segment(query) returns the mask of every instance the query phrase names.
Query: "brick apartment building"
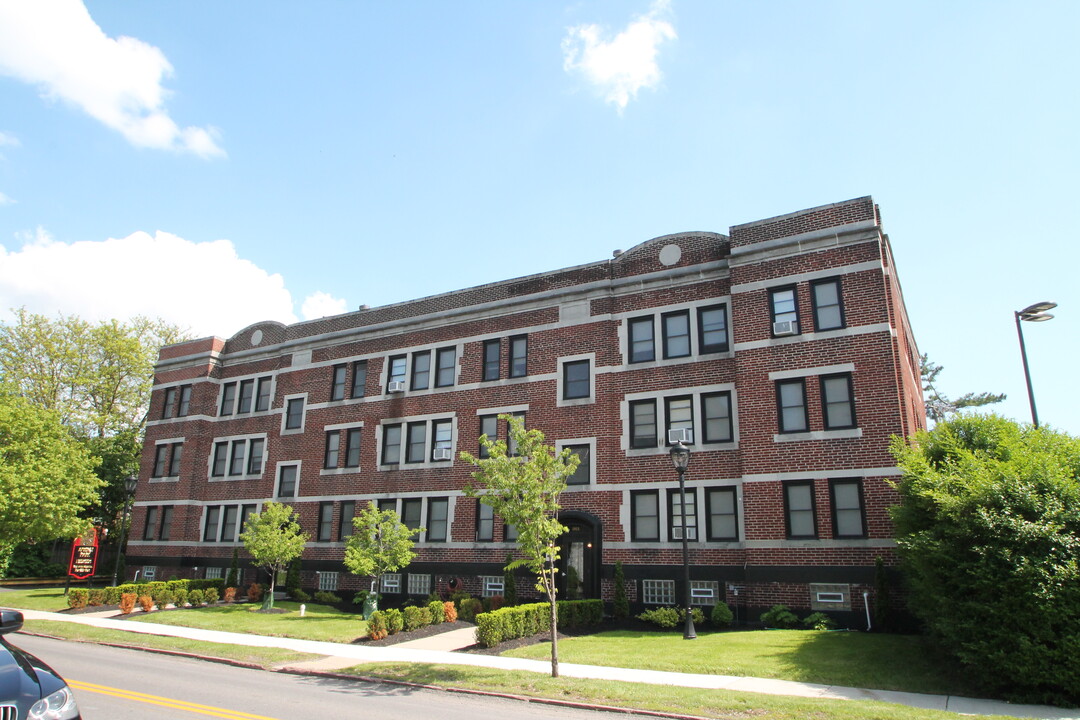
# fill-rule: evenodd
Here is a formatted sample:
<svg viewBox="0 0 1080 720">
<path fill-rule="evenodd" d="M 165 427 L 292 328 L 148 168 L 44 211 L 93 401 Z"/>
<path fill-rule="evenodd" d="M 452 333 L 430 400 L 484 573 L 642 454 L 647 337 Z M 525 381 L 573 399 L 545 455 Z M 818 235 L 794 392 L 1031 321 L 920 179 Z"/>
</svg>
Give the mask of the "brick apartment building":
<svg viewBox="0 0 1080 720">
<path fill-rule="evenodd" d="M 424 527 L 412 565 L 380 581 L 383 592 L 424 596 L 456 579 L 474 595 L 500 594 L 513 531 L 462 492 L 472 468 L 457 457 L 460 450 L 477 451 L 481 433 L 506 438 L 500 412 L 520 415 L 559 448 L 570 447 L 584 459 L 563 498 L 564 564 L 574 567 L 583 596 L 612 598 L 614 562 L 622 560 L 633 604 L 674 604 L 681 601 L 681 514 L 668 440 L 681 432 L 690 448 L 687 519 L 694 602 L 707 606 L 722 598 L 747 617 L 777 602 L 862 617 L 865 592 L 872 592 L 875 557 L 893 561 L 889 508 L 896 496 L 887 481 L 898 474 L 887 448 L 892 435 L 908 435 L 925 425 L 917 356 L 887 236 L 870 196 L 732 227 L 729 234 L 694 232 L 659 237 L 598 262 L 297 324 L 258 323 L 225 340 L 213 337 L 166 347 L 159 354 L 127 562 L 129 577 L 218 577 L 228 569 L 245 518 L 271 498 L 292 504 L 311 538 L 302 560 L 304 587 L 350 593 L 368 583 L 346 572 L 341 560 L 353 513 L 370 502 L 398 511 L 407 524 Z M 533 582 L 522 575 L 517 590 L 528 596 Z"/>
</svg>

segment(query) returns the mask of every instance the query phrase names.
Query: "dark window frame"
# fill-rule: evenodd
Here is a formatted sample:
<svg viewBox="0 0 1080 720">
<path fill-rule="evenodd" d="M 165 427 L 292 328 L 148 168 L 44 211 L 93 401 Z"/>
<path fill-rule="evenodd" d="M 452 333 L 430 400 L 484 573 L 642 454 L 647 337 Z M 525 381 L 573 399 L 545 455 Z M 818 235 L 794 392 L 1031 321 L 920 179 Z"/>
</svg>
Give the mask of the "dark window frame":
<svg viewBox="0 0 1080 720">
<path fill-rule="evenodd" d="M 655 489 L 650 490 L 630 490 L 630 506 L 631 542 L 660 542 L 661 536 L 661 520 L 659 491 Z M 638 515 L 637 498 L 646 496 L 652 496 L 655 503 L 655 516 Z M 639 530 L 639 518 L 655 517 L 656 532 L 654 536 L 642 536 Z"/>
<path fill-rule="evenodd" d="M 430 350 L 416 351 L 412 355 L 409 384 L 412 391 L 422 390 L 426 390 L 431 387 L 432 375 L 432 354 Z"/>
<path fill-rule="evenodd" d="M 189 415 L 190 409 L 190 404 L 193 390 L 193 386 L 189 384 L 180 386 L 179 391 L 179 398 L 177 410 L 177 417 L 185 417 Z"/>
<path fill-rule="evenodd" d="M 345 500 L 340 503 L 339 514 L 339 520 L 337 537 L 337 541 L 341 542 L 353 534 L 354 530 L 353 519 L 356 513 L 356 500 Z"/>
<path fill-rule="evenodd" d="M 427 518 L 425 536 L 425 541 L 430 542 L 447 542 L 449 538 L 449 499 L 445 497 L 439 497 L 437 498 L 429 498 L 427 502 Z M 442 519 L 435 517 L 435 507 L 442 506 Z M 437 532 L 436 528 L 441 527 L 441 533 Z"/>
<path fill-rule="evenodd" d="M 528 336 L 524 334 L 509 337 L 508 343 L 509 347 L 508 358 L 508 371 L 507 375 L 509 378 L 526 377 L 528 374 Z"/>
<path fill-rule="evenodd" d="M 499 419 L 497 414 L 478 415 L 479 431 L 478 438 L 486 434 L 490 442 L 494 442 L 498 440 Z M 490 456 L 487 450 L 482 444 L 479 444 L 478 458 L 482 459 Z M 493 426 L 493 432 L 488 433 L 485 429 L 485 424 L 489 424 Z"/>
<path fill-rule="evenodd" d="M 347 364 L 335 364 L 331 370 L 332 375 L 331 380 L 330 397 L 330 401 L 339 401 L 345 399 L 347 368 Z"/>
<path fill-rule="evenodd" d="M 631 449 L 654 448 L 659 447 L 659 423 L 657 403 L 655 398 L 648 398 L 628 402 L 629 424 L 629 445 Z M 637 429 L 635 408 L 638 406 L 647 406 L 652 405 L 652 422 L 653 432 L 651 436 L 651 441 L 647 440 L 643 442 L 638 441 L 638 436 L 634 429 Z"/>
<path fill-rule="evenodd" d="M 382 425 L 381 451 L 380 464 L 387 466 L 400 466 L 402 458 L 402 445 L 403 427 L 401 423 L 391 423 Z M 392 462 L 388 460 L 388 450 L 392 445 L 388 442 L 391 429 L 396 429 L 398 438 L 396 443 L 397 451 L 397 457 Z"/>
<path fill-rule="evenodd" d="M 731 542 L 739 540 L 740 528 L 738 506 L 738 486 L 728 486 L 724 487 L 705 487 L 705 507 L 706 539 L 710 541 Z M 713 512 L 713 493 L 731 494 L 732 503 L 732 516 L 734 523 L 734 534 L 729 536 L 721 535 L 714 531 L 713 517 L 720 514 Z"/>
<path fill-rule="evenodd" d="M 389 391 L 390 382 L 406 382 L 408 371 L 408 356 L 403 354 L 388 357 L 387 362 L 387 385 L 386 390 Z M 395 366 L 395 365 L 400 362 L 400 373 Z"/>
<path fill-rule="evenodd" d="M 592 445 L 588 443 L 575 443 L 562 445 L 562 450 L 569 449 L 581 458 L 578 468 L 573 475 L 566 478 L 566 484 L 569 486 L 587 486 L 592 484 L 591 458 L 592 452 Z M 584 480 L 579 479 L 584 472 Z M 584 450 L 584 456 L 580 451 Z"/>
<path fill-rule="evenodd" d="M 279 465 L 275 497 L 280 498 L 296 498 L 298 489 L 299 479 L 299 466 L 295 464 Z M 288 479 L 290 493 L 284 493 L 283 490 L 286 486 L 286 474 L 292 475 Z"/>
<path fill-rule="evenodd" d="M 735 441 L 733 404 L 730 391 L 716 391 L 718 392 L 701 393 L 700 397 L 701 429 L 701 442 L 710 444 L 731 442 Z M 715 439 L 709 435 L 710 417 L 707 411 L 707 399 L 726 397 L 727 410 L 726 423 L 727 437 L 723 439 Z M 724 420 L 721 415 L 716 420 Z"/>
<path fill-rule="evenodd" d="M 227 441 L 217 441 L 214 445 L 214 450 L 211 468 L 211 477 L 225 477 L 229 469 L 229 447 L 230 443 Z"/>
<path fill-rule="evenodd" d="M 361 456 L 362 428 L 356 427 L 345 429 L 344 467 L 349 468 L 359 468 Z"/>
<path fill-rule="evenodd" d="M 852 373 L 846 372 L 819 376 L 820 397 L 824 429 L 828 430 L 849 429 L 857 427 L 857 421 Z M 847 397 L 846 401 L 830 400 L 826 390 L 828 380 L 846 379 L 846 387 Z M 850 424 L 832 424 L 831 419 L 830 406 L 841 404 L 843 401 L 847 406 L 850 417 Z"/>
<path fill-rule="evenodd" d="M 405 434 L 405 455 L 404 462 L 407 464 L 415 464 L 424 463 L 428 458 L 427 450 L 428 446 L 428 421 L 408 422 Z M 414 433 L 421 433 L 421 438 L 414 438 Z"/>
<path fill-rule="evenodd" d="M 730 331 L 728 325 L 727 307 L 725 303 L 697 307 L 698 337 L 698 354 L 729 352 L 730 348 Z M 718 311 L 723 319 L 723 326 L 724 340 L 719 343 L 706 343 L 705 313 Z"/>
<path fill-rule="evenodd" d="M 170 419 L 176 416 L 178 397 L 179 392 L 177 387 L 165 388 L 163 402 L 162 419 Z"/>
<path fill-rule="evenodd" d="M 700 509 L 698 501 L 696 488 L 685 488 L 686 503 L 692 511 L 692 515 L 687 516 L 693 519 L 687 523 L 687 538 L 689 542 L 695 542 L 699 539 L 700 523 Z M 668 528 L 668 542 L 682 541 L 676 534 L 676 528 L 681 528 L 681 520 L 677 525 L 675 512 L 677 503 L 681 512 L 682 508 L 679 502 L 682 496 L 681 488 L 668 488 L 667 492 Z"/>
<path fill-rule="evenodd" d="M 501 376 L 501 339 L 489 339 L 482 342 L 482 355 L 481 357 L 482 369 L 481 381 L 492 381 L 499 380 Z"/>
<path fill-rule="evenodd" d="M 833 537 L 837 539 L 864 539 L 868 537 L 868 532 L 866 518 L 866 507 L 863 482 L 861 478 L 837 478 L 829 480 L 829 498 Z M 839 529 L 838 510 L 850 511 L 854 508 L 837 508 L 836 487 L 841 485 L 851 485 L 856 486 L 858 502 L 858 511 L 861 531 L 857 534 L 841 533 Z"/>
<path fill-rule="evenodd" d="M 171 529 L 173 517 L 174 506 L 171 505 L 161 506 L 160 522 L 157 536 L 159 540 L 167 541 L 171 539 Z"/>
<path fill-rule="evenodd" d="M 592 398 L 592 361 L 588 359 L 562 361 L 562 400 L 579 400 Z M 584 379 L 570 377 L 572 370 L 585 367 L 586 374 Z M 576 388 L 585 385 L 585 394 L 571 394 L 571 385 Z"/>
<path fill-rule="evenodd" d="M 775 392 L 778 427 L 779 434 L 787 434 L 809 432 L 808 406 L 806 388 L 806 378 L 790 378 L 776 381 Z M 789 386 L 798 385 L 800 389 L 802 401 L 802 412 L 803 428 L 787 428 L 784 417 L 784 407 L 794 408 L 800 406 L 784 406 L 783 401 L 782 386 Z"/>
<path fill-rule="evenodd" d="M 239 389 L 237 395 L 237 414 L 247 414 L 252 411 L 254 404 L 255 382 L 254 378 L 239 381 Z"/>
<path fill-rule="evenodd" d="M 157 539 L 159 517 L 158 516 L 159 508 L 156 506 L 147 506 L 143 534 L 143 540 L 153 540 Z"/>
<path fill-rule="evenodd" d="M 666 312 L 661 314 L 661 342 L 663 359 L 675 359 L 693 356 L 693 347 L 690 314 L 688 309 L 674 311 Z M 671 335 L 669 331 L 668 320 L 680 317 L 685 319 L 686 330 L 685 334 L 686 352 L 682 354 L 672 354 L 669 342 L 674 338 L 685 337 L 681 335 Z"/>
<path fill-rule="evenodd" d="M 423 515 L 423 498 L 401 498 L 399 520 L 411 530 L 416 530 L 422 527 Z M 415 508 L 415 518 L 408 517 L 414 514 L 413 508 Z"/>
<path fill-rule="evenodd" d="M 457 354 L 457 348 L 453 346 L 436 349 L 435 353 L 434 382 L 434 388 L 451 387 L 456 384 Z M 449 356 L 449 363 L 445 360 Z"/>
<path fill-rule="evenodd" d="M 783 482 L 783 502 L 786 538 L 793 540 L 804 540 L 811 539 L 815 540 L 819 538 L 817 516 L 815 483 L 811 480 L 790 480 Z M 811 513 L 811 521 L 813 530 L 812 534 L 794 535 L 792 529 L 792 512 L 807 512 Z M 800 508 L 792 509 L 790 501 L 790 489 L 796 487 L 808 487 L 810 492 L 809 509 Z"/>
<path fill-rule="evenodd" d="M 770 337 L 777 337 L 773 332 L 774 323 L 778 322 L 777 304 L 776 299 L 779 294 L 790 292 L 792 297 L 793 310 L 783 312 L 778 314 L 784 316 L 793 315 L 798 331 L 796 334 L 802 334 L 803 328 L 799 307 L 798 289 L 796 285 L 792 284 L 768 289 L 768 296 L 770 319 Z"/>
<path fill-rule="evenodd" d="M 330 542 L 333 537 L 334 505 L 334 501 L 325 501 L 319 503 L 316 527 L 316 542 Z"/>
<path fill-rule="evenodd" d="M 254 408 L 255 412 L 262 412 L 270 409 L 272 402 L 272 379 L 270 376 L 258 377 L 257 384 L 255 406 Z"/>
<path fill-rule="evenodd" d="M 219 416 L 223 417 L 233 415 L 235 411 L 237 384 L 236 382 L 229 382 L 222 385 L 222 395 L 219 410 Z"/>
<path fill-rule="evenodd" d="M 329 430 L 325 432 L 325 440 L 323 464 L 323 469 L 335 469 L 339 466 L 341 451 L 341 430 Z"/>
<path fill-rule="evenodd" d="M 352 363 L 352 380 L 350 394 L 350 398 L 355 398 L 364 397 L 366 393 L 367 369 L 367 360 L 359 360 Z"/>
<path fill-rule="evenodd" d="M 155 446 L 155 455 L 151 475 L 154 478 L 165 477 L 166 467 L 170 446 L 167 442 Z"/>
<path fill-rule="evenodd" d="M 221 505 L 215 505 L 213 506 L 206 506 L 206 511 L 204 519 L 202 541 L 205 542 L 217 542 L 220 530 L 220 525 Z"/>
<path fill-rule="evenodd" d="M 246 475 L 250 476 L 262 474 L 263 469 L 263 455 L 266 444 L 264 438 L 249 438 L 248 442 Z"/>
<path fill-rule="evenodd" d="M 483 503 L 477 498 L 476 525 L 476 541 L 481 542 L 494 542 L 494 511 L 490 506 Z"/>
<path fill-rule="evenodd" d="M 847 327 L 843 298 L 843 286 L 840 276 L 811 281 L 811 290 L 812 311 L 815 331 L 842 329 Z M 837 301 L 834 305 L 820 305 L 818 300 L 817 289 L 827 285 L 835 285 Z M 839 324 L 826 327 L 822 327 L 820 309 L 836 307 L 839 315 Z"/>
<path fill-rule="evenodd" d="M 305 407 L 305 398 L 299 397 L 297 398 L 289 398 L 286 402 L 285 422 L 284 427 L 285 430 L 298 430 L 303 428 L 303 423 Z"/>
<path fill-rule="evenodd" d="M 652 362 L 656 360 L 656 346 L 655 317 L 650 315 L 627 319 L 627 358 L 629 363 L 635 363 Z M 636 338 L 636 328 L 648 327 L 648 338 Z M 634 345 L 643 344 L 648 340 L 648 354 L 643 353 L 639 354 Z"/>
<path fill-rule="evenodd" d="M 221 519 L 220 540 L 223 542 L 235 542 L 239 529 L 239 514 L 240 508 L 236 505 L 227 505 L 223 507 Z"/>
<path fill-rule="evenodd" d="M 690 411 L 690 421 L 691 439 L 687 444 L 694 445 L 697 441 L 697 422 L 695 414 L 694 401 L 694 396 L 692 395 L 673 395 L 664 397 L 664 433 L 665 445 L 669 447 L 675 444 L 668 441 L 670 429 L 672 431 L 672 417 L 671 406 L 674 401 L 686 402 Z"/>
</svg>

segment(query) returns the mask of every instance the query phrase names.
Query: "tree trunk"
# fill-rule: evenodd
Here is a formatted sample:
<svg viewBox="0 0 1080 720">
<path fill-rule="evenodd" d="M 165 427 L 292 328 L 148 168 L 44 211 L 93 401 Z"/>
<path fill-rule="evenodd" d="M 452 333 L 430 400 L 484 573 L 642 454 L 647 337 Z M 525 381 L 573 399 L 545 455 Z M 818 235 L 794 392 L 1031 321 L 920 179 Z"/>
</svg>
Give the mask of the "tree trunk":
<svg viewBox="0 0 1080 720">
<path fill-rule="evenodd" d="M 262 606 L 263 610 L 273 609 L 274 605 L 274 596 L 277 571 L 275 569 L 271 570 L 270 587 L 269 592 L 264 595 Z"/>
<path fill-rule="evenodd" d="M 555 678 L 559 677 L 557 611 L 557 590 L 555 582 L 557 570 L 552 560 L 548 570 L 545 571 L 545 577 L 544 581 L 549 599 L 550 608 L 551 630 L 551 676 Z"/>
</svg>

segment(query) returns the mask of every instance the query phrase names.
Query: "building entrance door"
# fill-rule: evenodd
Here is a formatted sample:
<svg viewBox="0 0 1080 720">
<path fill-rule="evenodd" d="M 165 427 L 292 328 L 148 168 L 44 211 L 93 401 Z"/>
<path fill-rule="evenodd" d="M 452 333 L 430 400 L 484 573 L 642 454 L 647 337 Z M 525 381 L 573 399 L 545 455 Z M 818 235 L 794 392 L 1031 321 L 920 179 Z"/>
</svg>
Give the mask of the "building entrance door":
<svg viewBox="0 0 1080 720">
<path fill-rule="evenodd" d="M 569 531 L 561 537 L 559 542 L 560 548 L 558 596 L 561 600 L 600 598 L 601 537 L 599 520 L 585 513 L 573 512 L 564 512 L 559 518 Z"/>
</svg>

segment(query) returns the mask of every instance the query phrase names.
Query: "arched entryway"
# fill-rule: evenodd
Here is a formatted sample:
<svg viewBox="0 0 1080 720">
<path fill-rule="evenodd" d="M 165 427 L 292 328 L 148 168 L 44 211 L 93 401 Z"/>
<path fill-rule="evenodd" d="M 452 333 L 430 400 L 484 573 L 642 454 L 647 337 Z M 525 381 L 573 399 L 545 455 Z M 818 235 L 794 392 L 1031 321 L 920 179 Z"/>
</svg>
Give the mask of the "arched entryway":
<svg viewBox="0 0 1080 720">
<path fill-rule="evenodd" d="M 599 518 L 589 513 L 578 511 L 564 511 L 559 514 L 559 521 L 569 529 L 559 540 L 560 550 L 558 591 L 560 599 L 578 599 L 599 598 L 601 586 L 601 550 L 602 526 Z"/>
</svg>

